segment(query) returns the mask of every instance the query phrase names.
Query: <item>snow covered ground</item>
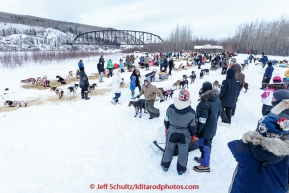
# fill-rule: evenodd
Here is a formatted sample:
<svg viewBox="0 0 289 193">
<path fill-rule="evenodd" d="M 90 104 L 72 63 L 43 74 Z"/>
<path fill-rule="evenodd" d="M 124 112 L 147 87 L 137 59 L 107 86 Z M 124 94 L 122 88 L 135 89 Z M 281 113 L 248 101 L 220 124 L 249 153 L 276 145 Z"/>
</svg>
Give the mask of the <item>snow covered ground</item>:
<svg viewBox="0 0 289 193">
<path fill-rule="evenodd" d="M 244 73 L 249 84 L 249 89 L 247 93 L 241 92 L 238 103 L 235 116 L 230 127 L 218 127 L 217 134 L 213 141 L 211 159 L 211 173 L 198 173 L 193 171 L 193 166 L 198 165 L 192 158 L 200 155 L 199 149 L 189 153 L 187 172 L 181 176 L 177 175 L 176 166 L 176 158 L 173 159 L 170 169 L 166 174 L 160 167 L 161 156 L 156 154 L 151 148 L 152 142 L 156 139 L 164 143 L 164 131 L 163 120 L 167 107 L 174 101 L 170 99 L 162 103 L 156 102 L 155 106 L 160 109 L 161 117 L 149 121 L 149 115 L 144 114 L 142 118 L 134 118 L 134 108 L 127 106 L 130 100 L 130 92 L 129 88 L 122 89 L 120 101 L 121 105 L 111 105 L 111 98 L 115 95 L 111 92 L 104 95 L 93 96 L 87 101 L 79 99 L 72 101 L 62 101 L 57 103 L 45 101 L 46 97 L 51 97 L 56 95 L 48 90 L 23 89 L 19 84 L 21 79 L 46 75 L 50 78 L 60 75 L 65 77 L 69 71 L 77 69 L 77 61 L 68 61 L 58 64 L 36 65 L 32 64 L 12 69 L 0 68 L 0 94 L 4 93 L 5 87 L 10 89 L 1 101 L 1 107 L 4 99 L 19 100 L 35 100 L 44 101 L 42 105 L 20 108 L 14 111 L 0 113 L 0 182 L 1 192 L 57 193 L 114 192 L 137 192 L 141 190 L 109 190 L 109 184 L 182 185 L 198 185 L 199 189 L 189 191 L 201 193 L 214 193 L 227 192 L 236 163 L 227 146 L 228 142 L 235 139 L 240 139 L 244 132 L 255 129 L 258 119 L 262 116 L 261 111 L 260 86 L 264 70 L 260 65 L 250 64 Z M 204 81 L 221 81 L 226 78 L 219 71 L 212 71 L 201 80 L 198 75 L 194 84 L 189 84 L 189 91 L 191 95 L 192 106 L 195 110 L 198 103 L 198 92 Z M 166 81 L 152 83 L 159 87 L 169 87 L 184 74 L 189 75 L 192 70 L 199 72 L 196 68 L 190 68 L 186 71 L 172 72 L 173 76 Z M 83 60 L 88 75 L 96 72 L 97 60 Z M 104 83 L 98 84 L 98 88 L 108 88 L 112 78 L 104 78 Z M 108 183 L 108 189 L 96 190 L 91 184 L 97 185 Z M 285 68 L 275 67 L 274 74 L 283 76 Z M 130 73 L 126 72 L 121 75 L 128 85 Z M 238 62 L 242 62 L 248 56 L 240 54 L 236 57 Z M 271 59 L 284 60 L 289 58 L 273 56 L 267 56 Z M 121 55 L 115 54 L 112 58 L 114 62 L 118 61 Z M 177 192 L 177 190 L 163 190 L 163 192 Z M 160 192 L 160 190 L 148 190 L 145 192 Z M 207 64 L 201 68 L 209 68 L 211 64 Z M 143 76 L 147 71 L 141 70 Z M 98 82 L 94 80 L 89 83 Z M 104 59 L 108 61 L 108 56 Z M 78 98 L 80 94 L 78 89 Z M 177 91 L 174 96 L 178 95 Z"/>
</svg>

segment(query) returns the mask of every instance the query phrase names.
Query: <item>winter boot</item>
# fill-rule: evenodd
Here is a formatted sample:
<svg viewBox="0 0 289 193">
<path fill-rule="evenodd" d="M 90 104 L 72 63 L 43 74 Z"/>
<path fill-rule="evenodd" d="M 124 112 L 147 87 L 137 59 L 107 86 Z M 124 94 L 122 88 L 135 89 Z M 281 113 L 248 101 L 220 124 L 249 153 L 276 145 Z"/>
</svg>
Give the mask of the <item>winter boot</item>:
<svg viewBox="0 0 289 193">
<path fill-rule="evenodd" d="M 195 162 L 200 163 L 200 158 L 198 157 L 194 157 L 194 161 L 197 161 Z"/>
<path fill-rule="evenodd" d="M 193 169 L 194 171 L 199 172 L 210 172 L 210 167 L 205 167 L 201 165 L 199 166 L 194 166 Z"/>
<path fill-rule="evenodd" d="M 84 97 L 84 93 L 81 92 L 81 99 L 82 99 L 86 98 Z"/>
<path fill-rule="evenodd" d="M 88 96 L 88 91 L 85 91 L 84 96 L 85 96 L 85 100 L 89 100 L 90 98 Z"/>
<path fill-rule="evenodd" d="M 132 92 L 131 97 L 131 99 L 135 99 L 134 95 L 135 93 L 136 92 Z"/>
<path fill-rule="evenodd" d="M 168 170 L 168 168 L 166 168 L 161 165 L 162 168 L 164 172 L 167 172 Z"/>
</svg>

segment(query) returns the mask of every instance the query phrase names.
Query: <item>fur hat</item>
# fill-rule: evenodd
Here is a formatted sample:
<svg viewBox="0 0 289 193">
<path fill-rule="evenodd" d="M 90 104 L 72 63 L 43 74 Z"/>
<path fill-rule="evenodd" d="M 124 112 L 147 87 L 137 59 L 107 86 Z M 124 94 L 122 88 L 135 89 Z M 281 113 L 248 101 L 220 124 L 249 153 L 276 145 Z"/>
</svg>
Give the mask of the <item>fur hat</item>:
<svg viewBox="0 0 289 193">
<path fill-rule="evenodd" d="M 204 82 L 200 91 L 199 90 L 199 95 L 201 95 L 205 93 L 206 91 L 214 89 L 212 88 L 212 84 L 209 82 Z"/>
<path fill-rule="evenodd" d="M 273 79 L 273 84 L 282 84 L 283 82 L 281 77 L 279 76 L 274 76 Z"/>
<path fill-rule="evenodd" d="M 288 120 L 285 118 L 279 118 L 278 116 L 274 115 L 269 115 L 262 118 L 258 121 L 257 130 L 255 130 L 265 137 L 276 138 L 281 138 L 281 136 L 289 134 L 289 120 Z"/>
<path fill-rule="evenodd" d="M 190 99 L 190 94 L 188 90 L 184 89 L 183 89 L 181 90 L 180 90 L 178 98 L 180 101 L 186 101 Z"/>
</svg>

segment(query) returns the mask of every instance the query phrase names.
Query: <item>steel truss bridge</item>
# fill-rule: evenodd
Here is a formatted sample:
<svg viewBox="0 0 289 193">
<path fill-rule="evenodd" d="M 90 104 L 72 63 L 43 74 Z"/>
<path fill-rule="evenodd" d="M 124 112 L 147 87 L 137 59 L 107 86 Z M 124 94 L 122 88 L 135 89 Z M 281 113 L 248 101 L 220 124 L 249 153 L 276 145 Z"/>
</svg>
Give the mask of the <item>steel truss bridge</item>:
<svg viewBox="0 0 289 193">
<path fill-rule="evenodd" d="M 119 47 L 122 45 L 139 45 L 137 46 L 149 44 L 163 43 L 163 41 L 161 37 L 151 33 L 141 31 L 121 30 L 102 30 L 100 31 L 93 31 L 87 32 L 80 34 L 74 38 L 71 42 L 67 42 L 61 44 L 63 44 L 72 45 L 70 46 L 77 45 L 90 45 L 109 46 Z"/>
</svg>

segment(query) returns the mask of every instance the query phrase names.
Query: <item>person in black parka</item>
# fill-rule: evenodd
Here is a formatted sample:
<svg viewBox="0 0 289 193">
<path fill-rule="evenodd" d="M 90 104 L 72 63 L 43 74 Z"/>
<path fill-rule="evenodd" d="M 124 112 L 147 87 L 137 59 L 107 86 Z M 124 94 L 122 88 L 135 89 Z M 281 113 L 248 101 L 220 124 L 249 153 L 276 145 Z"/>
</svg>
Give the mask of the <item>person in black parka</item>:
<svg viewBox="0 0 289 193">
<path fill-rule="evenodd" d="M 91 99 L 88 96 L 88 89 L 89 85 L 88 78 L 85 72 L 84 71 L 84 67 L 82 67 L 80 68 L 79 77 L 80 75 L 79 82 L 79 86 L 81 89 L 81 96 L 82 98 L 80 99 L 84 99 L 86 100 Z"/>
<path fill-rule="evenodd" d="M 169 75 L 172 75 L 171 72 L 174 67 L 174 64 L 173 59 L 172 57 L 169 61 Z"/>
<path fill-rule="evenodd" d="M 199 93 L 200 97 L 200 101 L 197 107 L 197 118 L 198 122 L 197 131 L 197 137 L 199 137 L 199 149 L 201 153 L 201 157 L 195 157 L 194 160 L 202 165 L 199 166 L 194 166 L 194 170 L 198 172 L 210 172 L 210 159 L 211 147 L 213 138 L 216 134 L 218 118 L 220 115 L 222 110 L 221 102 L 219 98 L 219 91 L 212 88 L 212 84 L 209 82 L 205 82 L 202 87 Z"/>
<path fill-rule="evenodd" d="M 235 105 L 239 95 L 240 91 L 240 84 L 238 80 L 236 79 L 235 78 L 236 71 L 234 68 L 230 68 L 227 72 L 227 76 L 225 80 L 222 83 L 222 84 L 219 96 L 221 100 L 222 106 L 222 111 L 221 116 L 222 122 L 217 123 L 224 126 L 227 125 L 231 123 L 231 117 L 232 109 Z"/>
<path fill-rule="evenodd" d="M 99 64 L 98 62 L 97 67 L 99 74 L 99 83 L 104 82 L 103 80 L 104 68 L 104 62 L 105 62 L 102 55 L 101 56 L 99 59 Z"/>
</svg>

